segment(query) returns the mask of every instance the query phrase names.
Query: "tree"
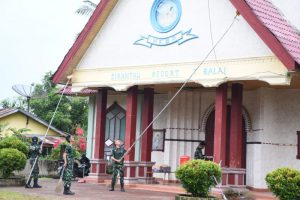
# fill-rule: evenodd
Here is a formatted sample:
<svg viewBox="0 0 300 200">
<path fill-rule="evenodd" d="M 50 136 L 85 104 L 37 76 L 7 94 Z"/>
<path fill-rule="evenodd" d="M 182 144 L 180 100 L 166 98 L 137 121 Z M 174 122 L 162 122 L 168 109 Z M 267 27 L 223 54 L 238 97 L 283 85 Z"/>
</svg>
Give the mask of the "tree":
<svg viewBox="0 0 300 200">
<path fill-rule="evenodd" d="M 27 108 L 27 104 L 26 99 L 25 99 L 21 97 L 19 97 L 11 99 L 7 98 L 5 99 L 0 102 L 0 106 L 3 108 L 20 108 L 25 110 Z"/>
<path fill-rule="evenodd" d="M 86 97 L 71 97 L 63 96 L 55 116 L 53 120 L 53 126 L 59 129 L 69 133 L 74 134 L 77 126 L 85 128 L 87 127 L 88 105 L 88 101 Z M 47 98 L 39 98 L 41 99 L 36 98 L 31 100 L 30 106 L 34 114 L 46 121 L 50 122 L 60 98 L 59 89 L 56 85 L 51 82 L 51 78 L 52 76 L 51 72 L 47 72 L 42 80 L 42 84 L 36 84 L 33 93 L 34 95 L 43 94 L 47 93 Z"/>
<path fill-rule="evenodd" d="M 83 3 L 83 5 L 79 8 L 76 10 L 76 13 L 80 15 L 84 15 L 88 16 L 92 15 L 92 14 L 96 8 L 97 6 L 97 4 L 93 3 L 94 2 L 88 0 L 84 0 Z"/>
<path fill-rule="evenodd" d="M 86 130 L 87 126 L 88 106 L 88 99 L 85 97 L 73 97 L 63 96 L 55 116 L 52 123 L 53 126 L 63 131 L 73 134 L 75 133 L 75 129 L 79 126 Z M 47 72 L 42 79 L 42 84 L 35 84 L 30 103 L 30 110 L 33 114 L 47 122 L 50 122 L 60 98 L 59 87 L 51 82 L 52 72 Z M 24 106 L 19 106 L 15 99 L 7 99 L 3 102 L 2 100 L 1 105 L 5 108 L 21 108 L 25 110 L 26 106 L 26 101 L 24 101 Z M 0 127 L 1 130 L 5 127 Z M 23 99 L 19 97 L 20 101 Z"/>
</svg>

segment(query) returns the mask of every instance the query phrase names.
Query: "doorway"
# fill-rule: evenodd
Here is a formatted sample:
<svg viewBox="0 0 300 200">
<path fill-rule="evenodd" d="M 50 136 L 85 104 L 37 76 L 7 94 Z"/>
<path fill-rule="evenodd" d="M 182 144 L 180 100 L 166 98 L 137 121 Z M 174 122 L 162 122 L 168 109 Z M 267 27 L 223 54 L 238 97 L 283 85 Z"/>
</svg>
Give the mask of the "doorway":
<svg viewBox="0 0 300 200">
<path fill-rule="evenodd" d="M 208 156 L 213 156 L 214 152 L 214 136 L 215 116 L 215 110 L 213 109 L 209 115 L 206 122 L 205 131 L 205 144 L 206 142 L 205 149 L 205 155 Z M 247 135 L 246 134 L 245 119 L 243 115 L 242 126 L 242 131 L 243 136 L 242 141 L 242 168 L 246 168 L 246 139 Z M 227 107 L 227 120 L 226 137 L 226 141 L 230 141 L 230 126 L 231 118 L 230 120 L 231 112 L 231 107 L 229 104 Z M 225 166 L 229 166 L 229 164 L 230 142 L 226 142 L 226 155 Z"/>
</svg>

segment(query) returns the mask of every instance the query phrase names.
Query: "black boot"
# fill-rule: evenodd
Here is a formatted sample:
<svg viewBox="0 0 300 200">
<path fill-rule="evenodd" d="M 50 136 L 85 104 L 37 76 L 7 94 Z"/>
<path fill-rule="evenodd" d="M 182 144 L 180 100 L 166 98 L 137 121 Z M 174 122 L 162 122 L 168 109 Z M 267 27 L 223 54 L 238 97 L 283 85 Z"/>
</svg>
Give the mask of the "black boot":
<svg viewBox="0 0 300 200">
<path fill-rule="evenodd" d="M 68 190 L 67 186 L 64 186 L 64 190 L 63 194 L 66 195 L 68 194 Z"/>
<path fill-rule="evenodd" d="M 110 187 L 109 191 L 114 191 L 114 189 L 115 183 L 113 181 L 111 184 L 111 189 Z"/>
<path fill-rule="evenodd" d="M 71 189 L 67 186 L 64 186 L 64 190 L 63 194 L 66 195 L 74 195 L 75 193 L 69 190 Z"/>
<path fill-rule="evenodd" d="M 121 192 L 125 192 L 124 185 L 124 183 L 121 183 Z"/>
<path fill-rule="evenodd" d="M 75 195 L 75 192 L 72 192 L 70 189 L 70 187 L 68 187 L 68 194 L 71 195 Z"/>
<path fill-rule="evenodd" d="M 32 188 L 30 184 L 31 182 L 31 177 L 25 185 L 26 190 L 27 189 Z"/>
<path fill-rule="evenodd" d="M 38 179 L 34 179 L 34 183 L 33 188 L 42 188 L 42 186 L 38 185 Z"/>
</svg>

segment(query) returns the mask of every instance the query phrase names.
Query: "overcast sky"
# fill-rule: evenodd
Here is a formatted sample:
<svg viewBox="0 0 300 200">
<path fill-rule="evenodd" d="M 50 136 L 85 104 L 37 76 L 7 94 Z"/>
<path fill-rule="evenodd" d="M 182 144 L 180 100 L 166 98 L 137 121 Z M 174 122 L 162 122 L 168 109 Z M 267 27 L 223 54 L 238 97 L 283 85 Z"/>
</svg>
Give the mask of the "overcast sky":
<svg viewBox="0 0 300 200">
<path fill-rule="evenodd" d="M 24 84 L 29 85 L 32 83 L 38 83 L 46 71 L 55 71 L 65 55 L 75 40 L 76 36 L 82 29 L 89 17 L 77 15 L 74 11 L 82 5 L 82 0 L 5 0 L 1 0 L 0 3 L 1 10 L 0 15 L 0 51 L 1 55 L 0 64 L 0 101 L 5 98 L 9 97 L 18 96 L 11 88 L 13 84 Z"/>
<path fill-rule="evenodd" d="M 1 10 L 0 15 L 0 56 L 0 101 L 5 98 L 9 97 L 18 96 L 11 88 L 13 84 L 23 84 L 28 85 L 39 82 L 44 74 L 50 70 L 54 72 L 73 43 L 76 36 L 82 29 L 89 17 L 77 15 L 74 11 L 82 5 L 82 0 L 1 0 L 0 3 Z M 299 0 L 288 0 L 289 4 L 284 0 L 271 0 L 286 16 L 289 21 L 300 30 L 300 23 Z M 99 2 L 99 0 L 93 0 L 93 2 Z M 294 10 L 293 13 L 288 11 Z"/>
</svg>

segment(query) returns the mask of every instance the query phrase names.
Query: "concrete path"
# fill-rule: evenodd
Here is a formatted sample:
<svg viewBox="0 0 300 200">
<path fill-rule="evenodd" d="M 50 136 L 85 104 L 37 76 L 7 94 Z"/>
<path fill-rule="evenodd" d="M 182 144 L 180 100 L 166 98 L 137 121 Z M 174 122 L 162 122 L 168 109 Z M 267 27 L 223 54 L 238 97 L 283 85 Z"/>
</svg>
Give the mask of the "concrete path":
<svg viewBox="0 0 300 200">
<path fill-rule="evenodd" d="M 176 194 L 185 192 L 178 184 L 168 185 L 163 185 L 159 184 L 155 185 L 147 185 L 141 184 L 126 186 L 125 187 L 126 192 L 120 192 L 120 189 L 117 185 L 116 191 L 112 192 L 108 191 L 108 182 L 104 184 L 82 183 L 72 182 L 71 190 L 75 192 L 75 196 L 68 196 L 61 194 L 57 194 L 54 190 L 57 183 L 59 179 L 44 179 L 39 182 L 44 187 L 40 189 L 26 189 L 23 187 L 16 187 L 0 188 L 0 192 L 2 190 L 18 192 L 24 194 L 36 196 L 43 197 L 47 200 L 64 200 L 68 199 L 85 200 L 174 200 Z M 277 200 L 271 193 L 265 192 L 250 192 L 255 198 L 257 200 Z"/>
<path fill-rule="evenodd" d="M 40 189 L 26 189 L 23 187 L 16 187 L 0 188 L 0 190 L 5 190 L 23 193 L 24 194 L 40 196 L 45 198 L 48 200 L 63 200 L 67 199 L 86 200 L 175 200 L 175 194 L 169 193 L 148 191 L 128 188 L 125 187 L 126 192 L 120 192 L 120 188 L 116 187 L 116 191 L 112 192 L 108 191 L 108 187 L 102 184 L 98 184 L 82 183 L 72 182 L 71 190 L 75 192 L 75 196 L 67 196 L 62 194 L 58 194 L 54 191 L 56 184 L 58 180 L 52 179 L 45 180 L 41 180 L 39 184 L 44 187 Z"/>
</svg>

